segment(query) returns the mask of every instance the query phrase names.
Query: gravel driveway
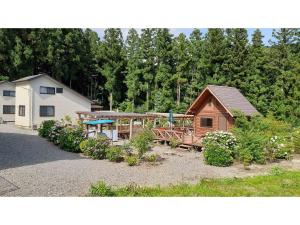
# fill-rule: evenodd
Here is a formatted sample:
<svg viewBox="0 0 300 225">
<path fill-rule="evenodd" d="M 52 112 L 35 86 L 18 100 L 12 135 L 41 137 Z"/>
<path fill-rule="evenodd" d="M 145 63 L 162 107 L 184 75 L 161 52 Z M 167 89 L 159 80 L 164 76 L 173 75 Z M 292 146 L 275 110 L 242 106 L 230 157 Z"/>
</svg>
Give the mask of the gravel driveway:
<svg viewBox="0 0 300 225">
<path fill-rule="evenodd" d="M 225 168 L 221 168 L 205 165 L 203 162 L 202 153 L 196 152 L 189 152 L 181 150 L 172 150 L 165 146 L 158 146 L 153 149 L 162 155 L 165 159 L 161 165 L 152 165 L 144 163 L 140 166 L 130 167 L 125 163 L 113 163 L 106 160 L 93 160 L 82 157 L 78 154 L 66 152 L 58 149 L 56 146 L 44 139 L 37 136 L 36 132 L 15 127 L 14 125 L 0 124 L 0 196 L 83 196 L 87 194 L 91 183 L 103 180 L 107 183 L 113 185 L 125 185 L 133 182 L 143 185 L 166 185 L 170 183 L 187 182 L 197 182 L 200 178 L 207 177 L 241 177 L 266 172 L 269 166 L 255 166 L 249 171 L 244 170 L 240 164 Z M 282 165 L 287 167 L 300 168 L 299 158 L 289 162 L 283 162 Z"/>
</svg>

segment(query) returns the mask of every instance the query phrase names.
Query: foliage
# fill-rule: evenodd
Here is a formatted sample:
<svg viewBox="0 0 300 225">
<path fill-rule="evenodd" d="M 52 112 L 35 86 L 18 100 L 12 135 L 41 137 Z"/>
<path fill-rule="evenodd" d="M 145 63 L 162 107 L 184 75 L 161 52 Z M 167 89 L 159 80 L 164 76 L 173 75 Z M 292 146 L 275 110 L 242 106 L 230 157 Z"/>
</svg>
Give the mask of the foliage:
<svg viewBox="0 0 300 225">
<path fill-rule="evenodd" d="M 9 79 L 9 77 L 7 76 L 0 75 L 0 81 L 8 81 Z"/>
<path fill-rule="evenodd" d="M 228 132 L 218 131 L 214 131 L 216 132 L 208 132 L 202 141 L 203 145 L 204 155 L 205 160 L 209 165 L 220 166 L 228 166 L 232 164 L 233 162 L 233 157 L 235 153 L 236 149 L 236 140 L 234 136 L 230 133 Z"/>
<path fill-rule="evenodd" d="M 294 150 L 294 146 L 291 144 L 292 142 L 291 132 L 292 130 L 291 126 L 287 123 L 283 121 L 279 121 L 275 119 L 272 115 L 268 115 L 267 117 L 257 116 L 252 117 L 251 119 L 239 112 L 235 112 L 235 127 L 232 132 L 236 135 L 238 142 L 237 152 L 236 157 L 243 162 L 246 167 L 252 163 L 264 164 L 267 161 L 273 161 L 277 159 L 290 159 L 292 154 Z"/>
<path fill-rule="evenodd" d="M 152 142 L 154 138 L 152 133 L 151 130 L 145 129 L 144 130 L 136 135 L 131 139 L 131 143 L 132 145 L 138 152 L 139 157 L 141 158 L 145 152 L 149 150 L 151 142 Z"/>
<path fill-rule="evenodd" d="M 107 185 L 102 181 L 96 184 L 91 186 L 90 190 L 90 194 L 93 196 L 108 197 L 110 197 L 115 196 L 114 192 L 113 192 L 111 187 Z"/>
<path fill-rule="evenodd" d="M 199 196 L 217 196 L 221 197 L 256 196 L 293 196 L 291 197 L 300 196 L 300 171 L 286 171 L 277 167 L 272 169 L 268 175 L 264 175 L 241 178 L 230 178 L 208 179 L 202 179 L 196 184 L 186 184 L 170 185 L 162 187 L 161 186 L 151 187 L 145 187 L 133 184 L 123 187 L 112 188 L 103 184 L 98 190 L 96 185 L 93 185 L 90 192 L 93 196 L 139 196 L 144 197 L 149 196 L 162 196 L 166 197 L 168 196 L 172 197 L 177 196 L 188 196 L 192 197 Z M 104 190 L 109 190 L 108 195 L 103 195 L 103 185 L 105 188 Z"/>
<path fill-rule="evenodd" d="M 105 159 L 106 157 L 106 153 L 109 146 L 109 141 L 106 137 L 100 136 L 96 137 L 98 138 L 89 138 L 85 140 L 80 143 L 80 148 L 82 152 L 86 155 L 91 157 L 94 159 Z"/>
<path fill-rule="evenodd" d="M 152 163 L 154 163 L 158 161 L 160 157 L 160 155 L 156 153 L 148 155 L 146 155 L 145 158 L 146 161 Z"/>
<path fill-rule="evenodd" d="M 292 133 L 292 141 L 295 153 L 296 153 L 300 154 L 300 128 L 296 128 Z"/>
<path fill-rule="evenodd" d="M 76 126 L 66 126 L 68 127 L 64 127 L 61 131 L 58 139 L 59 141 L 59 145 L 61 149 L 72 152 L 80 152 L 80 144 L 84 139 L 85 136 L 83 131 L 82 127 Z"/>
<path fill-rule="evenodd" d="M 134 166 L 138 164 L 139 162 L 139 157 L 136 155 L 127 155 L 126 157 L 125 155 L 125 160 L 129 166 Z"/>
<path fill-rule="evenodd" d="M 47 120 L 43 121 L 38 129 L 38 132 L 39 136 L 49 138 L 49 137 L 51 130 L 54 126 L 55 125 L 55 121 L 53 120 Z"/>
<path fill-rule="evenodd" d="M 171 139 L 170 137 L 169 144 L 172 149 L 173 149 L 177 147 L 179 147 L 177 146 L 181 143 L 178 141 L 179 140 L 173 137 Z"/>
<path fill-rule="evenodd" d="M 116 162 L 121 162 L 123 159 L 123 152 L 121 147 L 119 146 L 111 146 L 107 149 L 106 153 L 106 157 L 109 161 Z"/>
<path fill-rule="evenodd" d="M 64 125 L 61 123 L 57 121 L 56 121 L 54 125 L 50 130 L 48 138 L 48 140 L 52 142 L 57 145 L 59 144 L 59 139 L 62 132 L 64 128 Z"/>
<path fill-rule="evenodd" d="M 268 46 L 264 45 L 262 32 L 258 29 L 254 31 L 252 37 L 248 37 L 247 30 L 242 28 L 223 29 L 209 28 L 204 36 L 199 29 L 194 29 L 188 38 L 183 33 L 173 36 L 169 29 L 162 28 L 156 29 L 151 28 L 141 29 L 140 35 L 135 29 L 130 29 L 125 41 L 120 28 L 109 28 L 104 30 L 104 37 L 100 40 L 96 32 L 89 29 L 74 29 L 56 28 L 54 29 L 0 29 L 0 69 L 1 79 L 16 80 L 25 75 L 37 74 L 43 72 L 62 82 L 66 85 L 91 98 L 100 101 L 105 109 L 115 107 L 123 110 L 140 112 L 153 111 L 167 112 L 171 109 L 177 112 L 184 112 L 205 86 L 209 84 L 228 85 L 238 88 L 257 109 L 265 116 L 270 112 L 278 119 L 290 122 L 295 126 L 300 126 L 300 111 L 299 107 L 300 95 L 300 47 L 299 28 L 275 28 Z"/>
</svg>

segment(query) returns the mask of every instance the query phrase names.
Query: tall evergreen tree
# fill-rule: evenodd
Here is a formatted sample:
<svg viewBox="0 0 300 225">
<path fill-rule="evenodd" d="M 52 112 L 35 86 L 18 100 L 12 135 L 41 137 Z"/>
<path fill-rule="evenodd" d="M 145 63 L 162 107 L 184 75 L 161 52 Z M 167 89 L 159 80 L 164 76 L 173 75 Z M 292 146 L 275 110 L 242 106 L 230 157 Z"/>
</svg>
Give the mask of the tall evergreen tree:
<svg viewBox="0 0 300 225">
<path fill-rule="evenodd" d="M 173 51 L 175 68 L 175 72 L 173 75 L 172 79 L 173 79 L 176 86 L 176 102 L 178 110 L 176 111 L 181 111 L 186 109 L 188 105 L 184 104 L 182 107 L 182 110 L 180 110 L 181 107 L 182 93 L 186 93 L 186 89 L 187 89 L 186 85 L 188 80 L 190 61 L 191 59 L 189 53 L 189 42 L 186 38 L 186 36 L 182 33 L 180 33 L 178 37 L 174 38 L 173 45 Z"/>
<path fill-rule="evenodd" d="M 154 110 L 157 111 L 165 112 L 169 110 L 174 107 L 174 92 L 172 87 L 173 83 L 172 80 L 172 76 L 174 72 L 174 61 L 172 52 L 172 36 L 169 31 L 169 29 L 158 29 L 155 41 L 157 64 L 157 69 L 155 79 L 155 85 L 154 106 Z"/>
<path fill-rule="evenodd" d="M 130 111 L 135 111 L 135 104 L 137 103 L 137 99 L 140 95 L 142 90 L 142 84 L 143 84 L 142 80 L 143 72 L 142 55 L 140 41 L 139 36 L 136 30 L 134 29 L 130 29 L 127 36 L 126 45 L 127 68 L 127 75 L 125 79 L 125 82 L 127 86 L 127 97 L 130 103 L 131 103 L 130 107 Z"/>
<path fill-rule="evenodd" d="M 227 59 L 225 64 L 226 70 L 226 84 L 236 87 L 240 89 L 244 92 L 246 91 L 247 85 L 245 82 L 247 76 L 248 60 L 249 53 L 248 42 L 248 37 L 247 30 L 242 28 L 237 28 L 233 29 L 226 29 L 227 39 Z"/>
<path fill-rule="evenodd" d="M 252 44 L 249 49 L 248 68 L 247 75 L 245 79 L 246 84 L 244 93 L 253 105 L 257 108 L 260 113 L 267 114 L 268 104 L 271 96 L 269 95 L 270 93 L 268 85 L 268 80 L 266 74 L 265 64 L 267 63 L 266 52 L 265 46 L 263 44 L 263 36 L 260 30 L 256 29 L 252 36 Z"/>
<path fill-rule="evenodd" d="M 143 92 L 145 92 L 145 111 L 149 111 L 152 106 L 152 102 L 151 93 L 154 89 L 155 87 L 154 86 L 157 63 L 157 59 L 155 55 L 155 41 L 156 29 L 152 29 L 148 28 L 146 29 L 142 29 L 141 37 L 140 40 L 142 56 L 142 60 L 143 66 L 142 64 L 143 82 L 144 80 L 142 87 Z"/>
<path fill-rule="evenodd" d="M 299 82 L 300 77 L 299 73 L 300 63 L 298 55 L 292 52 L 292 45 L 299 45 L 297 37 L 297 29 L 282 28 L 278 30 L 273 30 L 273 39 L 276 40 L 271 42 L 272 45 L 270 50 L 268 67 L 269 71 L 270 83 L 274 85 L 272 85 L 272 98 L 270 106 L 270 110 L 274 113 L 277 118 L 289 120 L 296 124 L 300 124 L 300 112 L 299 108 L 300 96 L 300 87 Z"/>
<path fill-rule="evenodd" d="M 125 60 L 123 44 L 123 39 L 121 29 L 110 28 L 105 30 L 104 34 L 104 38 L 102 46 L 101 53 L 103 64 L 101 71 L 104 76 L 105 76 L 106 80 L 105 87 L 109 93 L 110 110 L 119 103 L 124 100 L 126 91 L 123 81 L 124 81 L 124 72 Z"/>
<path fill-rule="evenodd" d="M 207 84 L 224 84 L 227 80 L 225 76 L 225 68 L 224 64 L 227 58 L 227 50 L 226 41 L 223 29 L 211 28 L 213 29 L 208 29 L 203 45 L 203 62 L 200 69 L 201 69 L 202 73 L 203 86 Z"/>
<path fill-rule="evenodd" d="M 188 80 L 188 84 L 185 96 L 185 103 L 188 105 L 192 104 L 192 103 L 197 96 L 204 87 L 205 84 L 203 79 L 203 72 L 202 70 L 204 61 L 203 58 L 203 45 L 202 34 L 199 29 L 194 29 L 190 35 L 189 40 L 189 52 L 188 54 L 190 58 L 189 75 Z"/>
</svg>

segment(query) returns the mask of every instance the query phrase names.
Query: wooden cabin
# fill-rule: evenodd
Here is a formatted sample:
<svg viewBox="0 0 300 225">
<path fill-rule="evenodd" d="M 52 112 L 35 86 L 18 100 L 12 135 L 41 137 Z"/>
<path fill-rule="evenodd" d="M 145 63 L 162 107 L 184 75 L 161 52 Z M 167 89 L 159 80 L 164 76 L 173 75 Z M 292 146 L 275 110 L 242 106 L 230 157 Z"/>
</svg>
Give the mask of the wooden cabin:
<svg viewBox="0 0 300 225">
<path fill-rule="evenodd" d="M 233 87 L 223 86 L 208 85 L 200 94 L 197 98 L 192 104 L 189 108 L 186 113 L 188 115 L 194 115 L 193 126 L 194 132 L 194 136 L 199 137 L 203 136 L 206 132 L 218 130 L 228 131 L 233 126 L 234 122 L 233 113 L 232 115 L 233 110 L 239 110 L 248 116 L 251 116 L 259 113 L 250 102 L 241 94 L 239 90 Z"/>
</svg>

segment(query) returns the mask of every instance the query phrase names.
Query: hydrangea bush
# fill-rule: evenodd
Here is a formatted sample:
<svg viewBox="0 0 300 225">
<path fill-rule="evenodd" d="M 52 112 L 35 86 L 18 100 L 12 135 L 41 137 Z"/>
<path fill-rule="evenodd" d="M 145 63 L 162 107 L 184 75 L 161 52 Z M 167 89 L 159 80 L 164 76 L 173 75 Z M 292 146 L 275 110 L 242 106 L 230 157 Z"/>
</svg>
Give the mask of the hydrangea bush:
<svg viewBox="0 0 300 225">
<path fill-rule="evenodd" d="M 233 134 L 229 132 L 219 131 L 216 131 L 212 132 L 208 132 L 206 135 L 202 140 L 205 161 L 210 165 L 219 166 L 228 166 L 232 164 L 233 163 L 234 155 L 236 151 L 236 139 Z"/>
</svg>

